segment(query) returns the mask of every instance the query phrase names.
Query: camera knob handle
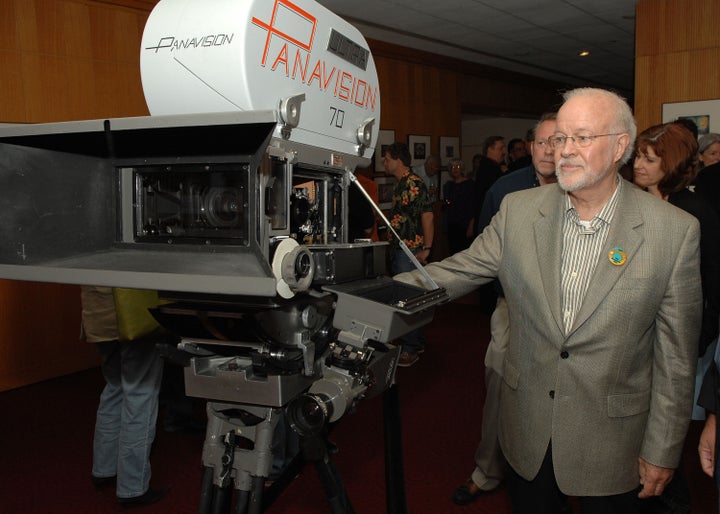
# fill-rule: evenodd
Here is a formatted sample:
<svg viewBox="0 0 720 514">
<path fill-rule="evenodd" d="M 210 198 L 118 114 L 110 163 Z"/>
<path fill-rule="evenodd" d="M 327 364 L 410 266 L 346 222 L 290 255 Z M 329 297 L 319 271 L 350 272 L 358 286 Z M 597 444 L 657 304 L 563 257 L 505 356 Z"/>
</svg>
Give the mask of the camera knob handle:
<svg viewBox="0 0 720 514">
<path fill-rule="evenodd" d="M 282 262 L 281 275 L 283 279 L 293 291 L 306 291 L 311 285 L 314 274 L 314 263 L 312 255 L 310 251 L 307 247 L 299 245 L 292 249 L 283 257 Z"/>
</svg>

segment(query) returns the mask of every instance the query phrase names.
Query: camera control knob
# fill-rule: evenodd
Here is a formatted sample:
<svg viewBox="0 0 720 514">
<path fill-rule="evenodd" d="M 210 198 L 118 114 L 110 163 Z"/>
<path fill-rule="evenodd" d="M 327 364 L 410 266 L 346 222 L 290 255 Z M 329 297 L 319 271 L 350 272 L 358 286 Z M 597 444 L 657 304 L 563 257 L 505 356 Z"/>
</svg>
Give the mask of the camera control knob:
<svg viewBox="0 0 720 514">
<path fill-rule="evenodd" d="M 293 291 L 305 291 L 310 287 L 314 274 L 314 263 L 312 255 L 309 249 L 304 246 L 297 246 L 285 255 L 282 260 L 282 278 Z"/>
<path fill-rule="evenodd" d="M 281 297 L 288 299 L 293 297 L 295 292 L 307 290 L 311 285 L 314 275 L 315 264 L 311 253 L 307 247 L 299 245 L 294 239 L 288 238 L 281 241 L 276 248 L 272 261 L 272 268 L 276 281 L 276 290 Z"/>
</svg>

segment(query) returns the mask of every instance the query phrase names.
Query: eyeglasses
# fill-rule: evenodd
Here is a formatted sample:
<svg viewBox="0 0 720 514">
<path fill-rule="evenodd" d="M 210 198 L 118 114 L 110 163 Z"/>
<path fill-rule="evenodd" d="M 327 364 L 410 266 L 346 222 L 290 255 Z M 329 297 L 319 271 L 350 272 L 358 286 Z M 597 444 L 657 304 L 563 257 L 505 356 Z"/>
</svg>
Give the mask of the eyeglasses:
<svg viewBox="0 0 720 514">
<path fill-rule="evenodd" d="M 552 149 L 563 148 L 568 140 L 572 140 L 574 147 L 584 148 L 590 146 L 594 140 L 599 137 L 620 135 L 625 133 L 607 133 L 609 134 L 587 135 L 582 134 L 580 135 L 569 136 L 562 134 L 553 135 L 548 139 L 548 143 Z"/>
</svg>

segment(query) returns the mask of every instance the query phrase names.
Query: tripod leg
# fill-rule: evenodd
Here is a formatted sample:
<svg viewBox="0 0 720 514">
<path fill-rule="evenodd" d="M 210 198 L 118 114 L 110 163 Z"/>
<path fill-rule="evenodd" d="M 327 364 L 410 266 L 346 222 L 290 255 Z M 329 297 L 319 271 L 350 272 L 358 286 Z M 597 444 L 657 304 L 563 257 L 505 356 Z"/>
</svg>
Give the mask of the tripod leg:
<svg viewBox="0 0 720 514">
<path fill-rule="evenodd" d="M 234 514 L 247 514 L 247 512 L 249 493 L 248 491 L 236 490 L 235 510 Z"/>
<path fill-rule="evenodd" d="M 333 462 L 327 455 L 326 459 L 316 461 L 315 466 L 325 490 L 327 500 L 331 508 L 332 514 L 355 514 L 341 479 Z"/>
<path fill-rule="evenodd" d="M 221 487 L 214 485 L 213 487 L 214 491 L 211 514 L 229 514 L 231 509 L 232 496 L 233 490 L 231 487 Z"/>
<path fill-rule="evenodd" d="M 301 442 L 304 457 L 307 462 L 313 462 L 326 495 L 326 498 L 331 508 L 332 514 L 354 514 L 350 501 L 339 474 L 331 458 L 328 442 L 325 435 L 317 435 L 305 438 Z"/>
<path fill-rule="evenodd" d="M 262 500 L 265 483 L 265 477 L 259 476 L 261 477 L 253 477 L 251 491 L 249 497 L 249 503 L 248 514 L 261 514 L 263 509 L 263 504 Z"/>
<path fill-rule="evenodd" d="M 384 392 L 383 397 L 385 446 L 386 503 L 388 514 L 407 514 L 402 447 L 402 435 L 398 386 L 394 384 Z"/>
<path fill-rule="evenodd" d="M 203 466 L 198 514 L 210 514 L 210 511 L 213 499 L 213 468 L 209 466 Z"/>
</svg>

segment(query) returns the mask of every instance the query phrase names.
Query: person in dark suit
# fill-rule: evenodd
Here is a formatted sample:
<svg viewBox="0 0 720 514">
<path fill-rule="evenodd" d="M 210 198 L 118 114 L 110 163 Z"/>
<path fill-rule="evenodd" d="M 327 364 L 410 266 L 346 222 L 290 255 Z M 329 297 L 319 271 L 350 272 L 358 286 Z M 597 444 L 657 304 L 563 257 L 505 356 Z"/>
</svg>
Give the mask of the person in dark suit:
<svg viewBox="0 0 720 514">
<path fill-rule="evenodd" d="M 583 513 L 629 514 L 638 512 L 640 500 L 660 495 L 679 464 L 690 418 L 702 307 L 699 261 L 699 223 L 694 217 L 621 179 L 617 169 L 632 156 L 637 129 L 629 105 L 615 93 L 593 87 L 568 90 L 558 114 L 556 132 L 549 140 L 554 151 L 558 184 L 508 194 L 488 226 L 468 249 L 424 268 L 453 299 L 498 276 L 508 305 L 510 333 L 503 365 L 499 420 L 500 446 L 509 465 L 508 484 L 514 513 L 555 514 L 561 511 L 568 496 L 577 496 Z M 419 272 L 396 276 L 397 280 L 422 284 Z"/>
<path fill-rule="evenodd" d="M 720 162 L 703 168 L 699 172 L 694 183 L 695 191 L 706 199 L 720 217 Z"/>
<path fill-rule="evenodd" d="M 476 236 L 483 202 L 488 189 L 507 171 L 505 161 L 507 150 L 504 138 L 496 135 L 487 137 L 483 142 L 482 155 L 477 155 L 473 159 L 476 206 L 473 224 Z M 481 310 L 489 315 L 493 312 L 497 300 L 497 296 L 491 284 L 479 287 L 478 298 Z"/>
<path fill-rule="evenodd" d="M 505 142 L 503 136 L 491 136 L 484 139 L 482 150 L 482 155 L 476 155 L 473 160 L 473 177 L 476 188 L 475 196 L 477 200 L 474 226 L 477 227 L 483 200 L 487 192 L 497 179 L 501 177 L 506 170 L 506 167 L 504 163 L 507 151 Z"/>
<path fill-rule="evenodd" d="M 468 247 L 474 237 L 474 219 L 475 205 L 479 200 L 475 198 L 475 187 L 472 179 L 468 179 L 465 175 L 464 164 L 460 158 L 454 158 L 449 161 L 448 167 L 450 176 L 453 180 L 447 182 L 444 187 L 443 196 L 443 223 L 446 227 L 449 253 L 453 254 Z"/>
</svg>

